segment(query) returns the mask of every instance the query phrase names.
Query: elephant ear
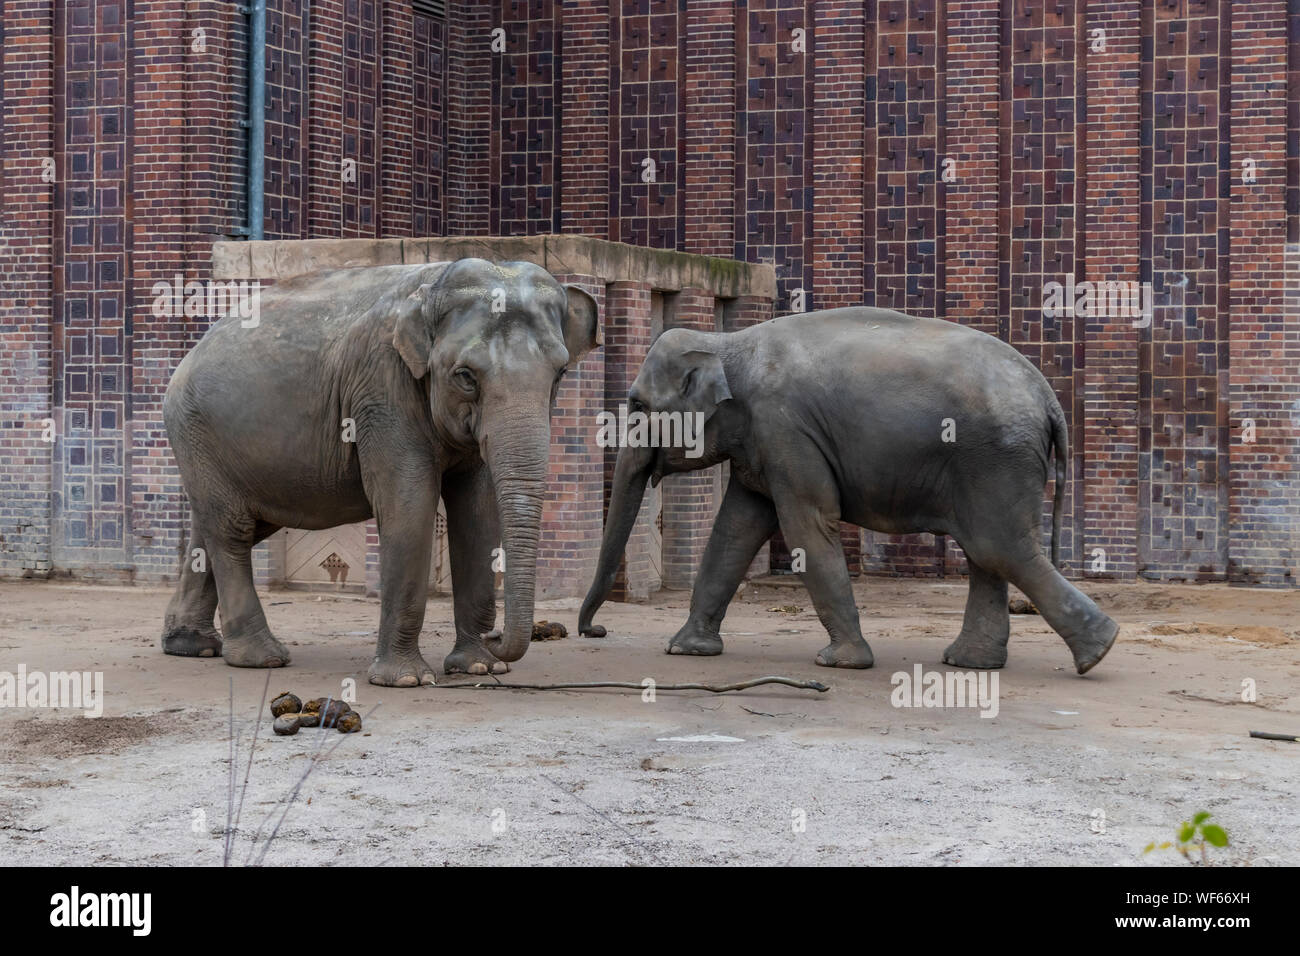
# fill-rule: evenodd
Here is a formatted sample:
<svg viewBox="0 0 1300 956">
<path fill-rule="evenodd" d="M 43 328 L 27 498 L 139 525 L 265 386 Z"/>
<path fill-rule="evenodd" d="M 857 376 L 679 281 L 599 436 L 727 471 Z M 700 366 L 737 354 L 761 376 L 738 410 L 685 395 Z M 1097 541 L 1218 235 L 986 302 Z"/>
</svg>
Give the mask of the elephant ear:
<svg viewBox="0 0 1300 956">
<path fill-rule="evenodd" d="M 603 344 L 603 339 L 596 301 L 591 295 L 574 285 L 564 285 L 567 301 L 566 313 L 562 323 L 564 343 L 570 357 L 567 369 L 574 370 L 585 355 L 594 348 Z"/>
<path fill-rule="evenodd" d="M 705 421 L 713 414 L 719 404 L 732 398 L 722 361 L 716 353 L 702 350 L 690 350 L 683 354 L 686 368 L 681 385 L 682 395 L 692 407 L 705 411 Z"/>
<path fill-rule="evenodd" d="M 434 324 L 430 315 L 432 284 L 425 284 L 403 301 L 394 326 L 392 344 L 416 379 L 421 378 L 428 373 L 432 357 Z"/>
</svg>

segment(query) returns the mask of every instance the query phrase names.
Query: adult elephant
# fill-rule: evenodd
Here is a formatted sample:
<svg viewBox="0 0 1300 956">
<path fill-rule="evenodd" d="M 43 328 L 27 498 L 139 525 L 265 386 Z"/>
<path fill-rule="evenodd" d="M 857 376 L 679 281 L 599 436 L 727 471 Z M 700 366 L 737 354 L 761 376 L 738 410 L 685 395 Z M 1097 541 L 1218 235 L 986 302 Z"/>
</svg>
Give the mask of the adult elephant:
<svg viewBox="0 0 1300 956">
<path fill-rule="evenodd" d="M 758 548 L 780 527 L 789 546 L 806 554 L 804 581 L 831 641 L 815 658 L 820 665 L 865 668 L 874 660 L 862 633 L 837 528 L 842 519 L 882 533 L 930 532 L 955 536 L 969 558 L 970 584 L 962 631 L 942 659 L 957 667 L 996 668 L 1005 664 L 1009 631 L 1007 581 L 1024 590 L 1068 645 L 1080 674 L 1100 662 L 1117 636 L 1117 625 L 1055 569 L 1068 455 L 1066 424 L 1059 403 L 1043 376 L 1017 350 L 989 335 L 956 324 L 863 307 L 791 315 L 729 334 L 670 329 L 653 344 L 628 395 L 632 413 L 698 413 L 704 420 L 703 454 L 692 457 L 679 447 L 623 447 L 619 452 L 597 574 L 580 612 L 579 631 L 594 637 L 605 633 L 591 622 L 612 584 L 647 481 L 729 460 L 732 474 L 697 575 L 689 618 L 667 646 L 670 653 L 716 655 L 723 651 L 719 631 L 727 606 Z M 1042 494 L 1053 449 L 1057 458 L 1051 563 L 1041 549 Z"/>
<path fill-rule="evenodd" d="M 533 622 L 535 569 L 550 441 L 549 411 L 561 378 L 598 340 L 595 300 L 530 263 L 465 259 L 452 263 L 346 269 L 296 277 L 263 292 L 257 324 L 234 314 L 217 322 L 177 368 L 164 397 L 164 420 L 192 508 L 191 541 L 165 621 L 162 645 L 166 654 L 223 657 L 231 666 L 283 667 L 291 655 L 271 633 L 254 588 L 249 550 L 279 528 L 322 529 L 376 517 L 380 537 L 381 619 L 370 683 L 408 687 L 435 681 L 417 646 L 425 611 L 435 514 L 441 496 L 446 506 L 456 622 L 456 645 L 443 664 L 446 672 L 502 672 L 528 649 Z M 495 631 L 493 549 L 503 547 L 506 567 L 504 630 Z M 219 605 L 223 634 L 213 627 Z"/>
</svg>

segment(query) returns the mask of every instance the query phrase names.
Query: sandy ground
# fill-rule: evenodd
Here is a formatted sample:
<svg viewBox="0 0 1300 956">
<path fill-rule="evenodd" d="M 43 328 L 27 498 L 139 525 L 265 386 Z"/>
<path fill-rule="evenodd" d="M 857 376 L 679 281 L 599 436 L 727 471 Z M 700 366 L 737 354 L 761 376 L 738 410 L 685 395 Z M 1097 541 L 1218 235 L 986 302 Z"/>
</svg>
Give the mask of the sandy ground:
<svg viewBox="0 0 1300 956">
<path fill-rule="evenodd" d="M 869 671 L 826 670 L 812 663 L 826 637 L 799 587 L 751 584 L 723 623 L 728 652 L 715 659 L 669 657 L 662 647 L 685 618 L 688 594 L 664 593 L 651 605 L 608 605 L 600 617 L 611 636 L 537 643 L 505 680 L 539 683 L 580 680 L 733 681 L 774 674 L 825 681 L 826 694 L 770 686 L 730 695 L 661 691 L 648 703 L 638 691 L 393 690 L 365 684 L 379 608 L 374 600 L 279 591 L 263 595 L 272 627 L 294 652 L 293 667 L 272 673 L 270 691 L 291 689 L 304 699 L 338 692 L 342 678 L 357 680 L 358 711 L 380 704 L 360 735 L 324 734 L 325 748 L 341 743 L 311 774 L 265 856 L 266 864 L 1095 864 L 1188 865 L 1175 853 L 1141 857 L 1146 843 L 1171 837 L 1178 822 L 1203 808 L 1227 828 L 1232 846 L 1212 853 L 1216 862 L 1256 866 L 1300 863 L 1300 744 L 1250 739 L 1249 729 L 1300 734 L 1300 593 L 1217 586 L 1088 585 L 1097 602 L 1124 624 L 1109 657 L 1086 677 L 1075 676 L 1065 645 L 1035 616 L 1013 616 L 1010 662 L 999 675 L 999 713 L 991 720 L 971 708 L 899 708 L 891 705 L 891 675 L 919 664 L 932 671 L 959 627 L 965 584 L 866 578 L 855 587 L 877 666 Z M 103 671 L 106 715 L 94 720 L 68 710 L 0 708 L 0 863 L 221 864 L 227 805 L 229 680 L 233 677 L 241 783 L 266 673 L 162 655 L 157 643 L 167 591 L 47 583 L 0 584 L 0 669 Z M 323 740 L 319 730 L 277 739 L 262 722 L 235 848 L 235 863 L 262 852 L 254 834 L 296 784 Z M 450 647 L 450 602 L 431 600 L 422 647 L 436 666 Z M 575 628 L 576 602 L 553 602 L 537 613 Z M 1242 680 L 1254 679 L 1259 700 L 1242 702 Z M 716 734 L 733 740 L 670 740 Z"/>
</svg>

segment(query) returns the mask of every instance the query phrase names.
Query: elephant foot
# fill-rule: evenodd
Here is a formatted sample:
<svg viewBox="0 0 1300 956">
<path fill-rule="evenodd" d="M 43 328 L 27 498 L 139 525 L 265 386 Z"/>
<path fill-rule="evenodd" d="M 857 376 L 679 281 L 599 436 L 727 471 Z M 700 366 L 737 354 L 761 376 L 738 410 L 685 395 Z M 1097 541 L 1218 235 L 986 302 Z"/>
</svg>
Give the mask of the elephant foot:
<svg viewBox="0 0 1300 956">
<path fill-rule="evenodd" d="M 508 663 L 497 659 L 483 647 L 471 646 L 456 647 L 443 661 L 444 674 L 459 674 L 482 675 L 507 673 L 510 669 Z"/>
<path fill-rule="evenodd" d="M 222 655 L 223 641 L 218 631 L 212 626 L 177 625 L 167 630 L 162 637 L 162 648 L 165 654 L 188 657 L 218 657 Z"/>
<path fill-rule="evenodd" d="M 290 654 L 285 646 L 268 632 L 264 631 L 247 637 L 234 638 L 228 635 L 223 644 L 222 655 L 228 665 L 237 667 L 260 668 L 274 668 L 288 665 L 291 659 Z"/>
<path fill-rule="evenodd" d="M 401 654 L 394 652 L 382 657 L 376 655 L 368 670 L 368 680 L 370 684 L 390 687 L 411 687 L 436 684 L 435 672 L 417 650 Z"/>
<path fill-rule="evenodd" d="M 704 629 L 687 622 L 671 640 L 666 649 L 668 654 L 675 654 L 701 656 L 717 656 L 723 652 L 723 642 L 717 633 Z"/>
<path fill-rule="evenodd" d="M 815 658 L 815 663 L 821 666 L 860 669 L 871 668 L 874 664 L 873 653 L 865 640 L 859 638 L 853 641 L 833 642 L 821 650 Z"/>
<path fill-rule="evenodd" d="M 999 669 L 1005 666 L 1008 656 L 1007 643 L 985 638 L 969 637 L 963 633 L 943 652 L 942 660 L 944 664 L 965 669 Z"/>
<path fill-rule="evenodd" d="M 1119 625 L 1113 620 L 1103 615 L 1102 619 L 1090 633 L 1085 636 L 1072 640 L 1069 644 L 1076 666 L 1077 673 L 1081 675 L 1086 673 L 1098 664 L 1106 655 L 1114 644 L 1119 632 Z"/>
</svg>

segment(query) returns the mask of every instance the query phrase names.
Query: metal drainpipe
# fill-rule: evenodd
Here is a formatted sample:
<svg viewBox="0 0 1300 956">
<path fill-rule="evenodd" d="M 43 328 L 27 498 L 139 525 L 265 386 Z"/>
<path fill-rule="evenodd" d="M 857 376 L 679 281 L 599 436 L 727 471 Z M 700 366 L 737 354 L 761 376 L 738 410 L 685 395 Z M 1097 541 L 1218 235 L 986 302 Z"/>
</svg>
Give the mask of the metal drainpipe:
<svg viewBox="0 0 1300 956">
<path fill-rule="evenodd" d="M 250 240 L 263 239 L 264 204 L 265 120 L 266 0 L 250 0 L 248 11 L 250 19 L 248 113 L 247 211 L 248 215 L 247 235 Z"/>
</svg>

